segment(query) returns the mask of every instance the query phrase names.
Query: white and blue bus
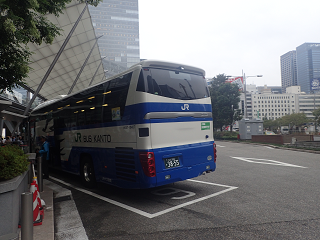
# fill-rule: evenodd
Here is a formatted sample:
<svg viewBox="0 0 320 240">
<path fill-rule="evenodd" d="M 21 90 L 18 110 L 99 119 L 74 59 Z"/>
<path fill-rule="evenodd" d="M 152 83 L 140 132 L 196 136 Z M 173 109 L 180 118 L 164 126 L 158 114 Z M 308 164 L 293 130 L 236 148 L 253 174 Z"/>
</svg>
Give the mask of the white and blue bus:
<svg viewBox="0 0 320 240">
<path fill-rule="evenodd" d="M 124 188 L 151 188 L 196 177 L 202 174 L 214 171 L 216 167 L 216 149 L 213 137 L 213 129 L 211 101 L 205 77 L 204 70 L 191 66 L 161 61 L 145 60 L 133 66 L 128 70 L 105 81 L 82 91 L 47 102 L 40 105 L 32 111 L 29 120 L 33 151 L 40 135 L 47 135 L 50 145 L 50 159 L 51 165 L 57 166 L 68 172 L 80 175 L 84 184 L 89 187 L 94 185 L 97 181 Z"/>
</svg>

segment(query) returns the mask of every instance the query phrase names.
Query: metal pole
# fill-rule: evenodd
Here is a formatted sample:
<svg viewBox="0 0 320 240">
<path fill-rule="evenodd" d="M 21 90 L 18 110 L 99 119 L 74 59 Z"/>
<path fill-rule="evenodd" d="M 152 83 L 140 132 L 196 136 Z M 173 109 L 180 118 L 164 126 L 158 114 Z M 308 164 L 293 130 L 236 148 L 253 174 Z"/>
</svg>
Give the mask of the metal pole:
<svg viewBox="0 0 320 240">
<path fill-rule="evenodd" d="M 315 120 L 314 123 L 314 134 L 316 134 L 316 120 L 314 119 Z M 315 110 L 315 90 L 313 91 L 314 97 L 314 112 Z"/>
<path fill-rule="evenodd" d="M 32 167 L 32 163 L 33 162 L 29 161 L 28 174 L 28 184 L 31 184 L 32 182 L 33 176 Z"/>
<path fill-rule="evenodd" d="M 79 78 L 82 73 L 82 72 L 86 65 L 96 45 L 99 38 L 103 36 L 103 35 L 95 39 L 96 40 L 88 55 L 85 60 L 85 61 L 82 66 L 76 77 L 76 78 L 73 83 L 70 89 L 69 90 L 68 95 L 72 92 Z"/>
<path fill-rule="evenodd" d="M 244 108 L 245 112 L 244 110 L 245 118 L 246 120 L 247 116 L 247 106 L 246 91 L 246 77 L 244 72 L 243 74 L 244 88 L 244 96 L 245 98 L 244 103 L 245 107 L 244 105 L 245 110 Z"/>
<path fill-rule="evenodd" d="M 42 157 L 40 156 L 41 157 L 37 157 L 37 175 L 39 190 L 41 192 L 43 192 L 43 181 L 42 166 L 43 162 L 42 164 Z"/>
<path fill-rule="evenodd" d="M 0 119 L 0 135 L 2 138 L 2 134 L 3 128 L 4 119 L 2 116 Z M 5 136 L 4 135 L 4 137 L 5 137 Z"/>
<path fill-rule="evenodd" d="M 92 84 L 99 69 L 101 65 L 103 60 L 103 59 L 106 57 L 102 58 L 100 63 L 99 64 L 99 65 L 96 70 L 94 76 L 93 76 L 91 81 L 88 86 L 88 87 L 92 85 L 90 84 Z"/>
<path fill-rule="evenodd" d="M 33 194 L 30 192 L 26 192 L 21 194 L 21 240 L 32 240 L 33 238 Z"/>
</svg>

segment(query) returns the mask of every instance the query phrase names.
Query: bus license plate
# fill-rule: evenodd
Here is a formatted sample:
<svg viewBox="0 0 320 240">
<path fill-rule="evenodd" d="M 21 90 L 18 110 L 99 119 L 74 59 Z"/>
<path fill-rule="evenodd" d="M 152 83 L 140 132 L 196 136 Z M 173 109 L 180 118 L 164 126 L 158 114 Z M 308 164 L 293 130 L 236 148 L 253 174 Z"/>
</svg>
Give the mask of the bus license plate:
<svg viewBox="0 0 320 240">
<path fill-rule="evenodd" d="M 180 164 L 179 157 L 173 157 L 169 158 L 165 158 L 164 160 L 165 166 L 166 169 L 180 166 Z"/>
</svg>

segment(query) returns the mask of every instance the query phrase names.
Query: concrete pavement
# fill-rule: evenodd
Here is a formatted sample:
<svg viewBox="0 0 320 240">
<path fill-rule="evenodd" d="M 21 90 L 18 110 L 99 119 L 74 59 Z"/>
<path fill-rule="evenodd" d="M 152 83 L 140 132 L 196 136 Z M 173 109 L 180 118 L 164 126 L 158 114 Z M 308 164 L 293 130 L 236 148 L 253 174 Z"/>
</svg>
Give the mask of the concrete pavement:
<svg viewBox="0 0 320 240">
<path fill-rule="evenodd" d="M 74 200 L 73 200 L 71 191 L 58 185 L 51 181 L 44 180 L 44 185 L 49 188 L 53 191 L 53 195 L 54 215 L 54 222 L 52 221 L 51 223 L 54 228 L 54 239 L 57 240 L 77 239 L 78 240 L 88 240 L 84 227 Z"/>
<path fill-rule="evenodd" d="M 53 194 L 53 190 L 47 186 L 47 180 L 44 180 L 43 188 L 43 192 L 40 193 L 40 198 L 45 201 L 44 214 L 44 218 L 42 222 L 42 225 L 36 226 L 33 227 L 33 240 L 44 240 L 42 239 L 50 240 L 54 240 L 54 215 Z M 19 239 L 21 239 L 21 232 L 20 230 Z"/>
<path fill-rule="evenodd" d="M 75 203 L 72 198 L 72 194 L 71 191 L 58 185 L 54 183 L 49 180 L 43 179 L 43 192 L 40 193 L 40 198 L 45 201 L 44 218 L 41 225 L 33 227 L 33 240 L 60 240 L 73 239 L 86 240 L 88 239 Z M 18 238 L 21 239 L 21 231 Z"/>
</svg>

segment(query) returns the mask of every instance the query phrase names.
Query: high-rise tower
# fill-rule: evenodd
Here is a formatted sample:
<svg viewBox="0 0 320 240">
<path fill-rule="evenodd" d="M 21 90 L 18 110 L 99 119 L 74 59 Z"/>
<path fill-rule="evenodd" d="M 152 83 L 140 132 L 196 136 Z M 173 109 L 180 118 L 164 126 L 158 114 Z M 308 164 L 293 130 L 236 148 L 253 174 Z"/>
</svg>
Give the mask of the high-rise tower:
<svg viewBox="0 0 320 240">
<path fill-rule="evenodd" d="M 303 92 L 310 93 L 311 91 L 311 82 L 315 79 L 319 79 L 320 77 L 320 43 L 304 43 L 296 48 L 297 64 L 297 84 L 302 87 L 301 88 L 302 93 Z"/>
<path fill-rule="evenodd" d="M 138 0 L 105 0 L 96 7 L 90 6 L 89 8 L 94 28 L 97 36 L 102 36 L 98 41 L 100 52 L 104 58 L 103 62 L 107 75 L 113 75 L 120 72 L 136 63 L 140 62 L 139 33 L 139 23 Z"/>
<path fill-rule="evenodd" d="M 296 86 L 297 84 L 297 76 L 296 57 L 296 51 L 291 51 L 285 54 L 280 57 L 281 69 L 281 81 L 282 93 L 284 93 L 286 92 L 286 88 L 292 86 Z"/>
</svg>

